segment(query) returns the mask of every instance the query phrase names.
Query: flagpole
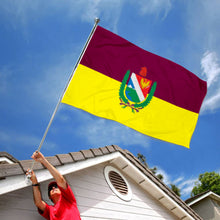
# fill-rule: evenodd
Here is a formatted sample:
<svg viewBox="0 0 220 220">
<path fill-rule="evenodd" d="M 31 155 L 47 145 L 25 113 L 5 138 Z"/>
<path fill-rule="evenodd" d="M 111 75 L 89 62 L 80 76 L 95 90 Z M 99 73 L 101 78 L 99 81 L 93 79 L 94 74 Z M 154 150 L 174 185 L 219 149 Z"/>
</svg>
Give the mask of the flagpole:
<svg viewBox="0 0 220 220">
<path fill-rule="evenodd" d="M 45 139 L 51 125 L 56 113 L 57 113 L 59 106 L 67 88 L 68 88 L 70 82 L 73 77 L 77 67 L 81 60 L 86 50 L 93 35 L 95 31 L 100 20 L 99 18 L 95 18 L 95 22 L 93 27 L 88 38 L 78 59 L 74 67 L 67 83 L 62 93 L 52 115 L 45 131 L 38 148 L 37 151 L 38 152 L 40 151 Z M 31 176 L 30 175 L 31 170 L 33 170 L 34 165 L 35 161 L 33 161 L 32 164 L 31 169 L 30 167 L 29 175 L 27 175 L 27 177 L 29 180 Z"/>
</svg>

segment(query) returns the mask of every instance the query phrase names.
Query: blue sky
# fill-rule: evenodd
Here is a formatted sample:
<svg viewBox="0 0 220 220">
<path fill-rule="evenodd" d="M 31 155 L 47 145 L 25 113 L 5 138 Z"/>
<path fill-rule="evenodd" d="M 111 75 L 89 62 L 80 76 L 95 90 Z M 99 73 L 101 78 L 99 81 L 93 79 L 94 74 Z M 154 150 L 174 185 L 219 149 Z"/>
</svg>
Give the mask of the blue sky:
<svg viewBox="0 0 220 220">
<path fill-rule="evenodd" d="M 54 1 L 2 0 L 0 4 L 0 114 L 0 150 L 8 152 L 18 159 L 29 159 L 33 151 L 37 149 L 55 107 L 82 49 L 93 26 L 95 16 L 101 19 L 99 25 L 115 33 L 146 50 L 171 60 L 183 66 L 208 82 L 208 93 L 203 103 L 197 125 L 191 141 L 191 148 L 189 149 L 148 137 L 115 122 L 96 117 L 67 105 L 61 104 L 41 150 L 46 156 L 77 151 L 83 149 L 102 147 L 106 145 L 115 144 L 130 151 L 136 156 L 138 152 L 144 154 L 150 167 L 157 166 L 159 170 L 165 177 L 165 183 L 175 183 L 181 190 L 183 199 L 188 198 L 194 183 L 201 173 L 213 171 L 220 173 L 219 155 L 220 129 L 220 21 L 220 1 L 197 0 L 189 1 L 165 0 L 140 0 L 136 1 L 128 0 L 105 0 Z"/>
</svg>

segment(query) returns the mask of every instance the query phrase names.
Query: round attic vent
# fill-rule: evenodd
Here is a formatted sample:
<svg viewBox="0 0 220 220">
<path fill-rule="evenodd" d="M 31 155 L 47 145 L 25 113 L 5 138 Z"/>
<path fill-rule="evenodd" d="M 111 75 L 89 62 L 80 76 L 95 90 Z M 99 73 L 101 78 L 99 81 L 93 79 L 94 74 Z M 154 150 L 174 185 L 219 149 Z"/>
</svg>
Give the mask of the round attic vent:
<svg viewBox="0 0 220 220">
<path fill-rule="evenodd" d="M 120 193 L 124 195 L 127 195 L 128 193 L 128 188 L 126 183 L 122 177 L 116 172 L 114 171 L 110 171 L 109 174 L 109 178 L 112 184 L 116 190 Z"/>
<path fill-rule="evenodd" d="M 104 174 L 107 182 L 110 187 L 115 194 L 120 198 L 126 201 L 130 201 L 132 196 L 132 193 L 128 183 L 121 173 L 115 168 L 110 166 L 106 166 L 104 170 Z"/>
</svg>

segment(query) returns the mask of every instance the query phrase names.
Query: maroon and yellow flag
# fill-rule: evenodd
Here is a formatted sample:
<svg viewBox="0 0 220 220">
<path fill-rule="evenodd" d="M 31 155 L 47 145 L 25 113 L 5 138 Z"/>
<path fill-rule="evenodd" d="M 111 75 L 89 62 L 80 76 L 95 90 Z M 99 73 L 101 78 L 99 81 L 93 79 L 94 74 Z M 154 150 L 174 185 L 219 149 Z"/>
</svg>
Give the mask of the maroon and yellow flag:
<svg viewBox="0 0 220 220">
<path fill-rule="evenodd" d="M 207 87 L 206 82 L 200 79 L 195 75 L 181 66 L 173 62 L 144 50 L 115 34 L 99 26 L 98 26 L 95 31 L 87 48 L 63 97 L 61 102 L 84 110 L 97 116 L 116 121 L 147 135 L 169 142 L 187 147 L 189 146 L 192 135 L 195 129 L 201 105 L 207 91 Z"/>
</svg>

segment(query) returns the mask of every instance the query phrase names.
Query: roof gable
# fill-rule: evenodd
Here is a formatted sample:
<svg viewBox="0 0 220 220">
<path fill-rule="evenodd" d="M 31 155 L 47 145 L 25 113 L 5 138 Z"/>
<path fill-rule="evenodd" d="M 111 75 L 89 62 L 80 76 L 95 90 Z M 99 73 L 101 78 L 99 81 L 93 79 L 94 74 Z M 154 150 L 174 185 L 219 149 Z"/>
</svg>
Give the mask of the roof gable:
<svg viewBox="0 0 220 220">
<path fill-rule="evenodd" d="M 177 216 L 182 219 L 202 219 L 188 206 L 168 187 L 160 180 L 129 151 L 122 149 L 116 145 L 111 145 L 105 147 L 86 150 L 82 150 L 78 152 L 73 152 L 66 154 L 60 154 L 50 157 L 46 157 L 48 161 L 60 171 L 62 175 L 64 175 L 101 163 L 109 161 L 112 164 L 116 166 L 129 176 L 141 187 L 147 191 L 156 199 Z M 0 164 L 0 186 L 2 190 L 1 194 L 3 194 L 17 189 L 26 187 L 28 183 L 25 183 L 25 172 L 32 164 L 32 160 L 24 160 L 22 161 L 18 161 L 14 164 Z M 39 163 L 35 163 L 34 169 L 37 175 L 39 182 L 42 182 L 51 178 L 49 172 Z"/>
<path fill-rule="evenodd" d="M 0 164 L 9 164 L 16 163 L 19 161 L 13 157 L 13 156 L 6 152 L 0 152 Z"/>
<path fill-rule="evenodd" d="M 190 206 L 194 204 L 198 203 L 203 200 L 207 198 L 210 198 L 219 202 L 220 202 L 220 196 L 211 191 L 206 191 L 204 192 L 199 194 L 193 197 L 186 200 L 185 202 Z"/>
</svg>

